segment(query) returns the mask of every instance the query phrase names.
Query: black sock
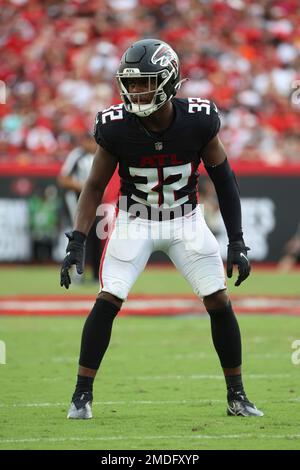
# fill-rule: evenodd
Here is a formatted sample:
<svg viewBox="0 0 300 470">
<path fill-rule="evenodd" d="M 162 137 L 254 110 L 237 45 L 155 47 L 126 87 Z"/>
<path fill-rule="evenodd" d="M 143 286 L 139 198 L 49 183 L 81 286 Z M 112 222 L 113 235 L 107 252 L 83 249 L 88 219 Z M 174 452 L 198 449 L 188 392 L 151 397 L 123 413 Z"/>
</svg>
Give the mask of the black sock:
<svg viewBox="0 0 300 470">
<path fill-rule="evenodd" d="M 75 391 L 74 395 L 79 395 L 85 392 L 91 392 L 93 391 L 93 387 L 94 377 L 90 377 L 78 375 L 77 378 L 76 388 Z"/>
<path fill-rule="evenodd" d="M 85 323 L 82 334 L 80 356 L 79 361 L 79 365 L 91 369 L 97 370 L 99 367 L 110 341 L 112 326 L 113 321 L 119 310 L 117 306 L 110 302 L 103 299 L 97 299 Z"/>
<path fill-rule="evenodd" d="M 213 342 L 223 368 L 235 368 L 240 366 L 242 361 L 241 346 L 241 340 L 239 326 L 230 302 L 229 302 L 226 307 L 215 310 L 208 310 L 208 314 L 210 315 L 212 336 Z"/>
<path fill-rule="evenodd" d="M 226 383 L 227 387 L 227 393 L 229 400 L 234 394 L 239 393 L 245 394 L 243 386 L 242 377 L 240 374 L 238 375 L 225 376 Z"/>
</svg>

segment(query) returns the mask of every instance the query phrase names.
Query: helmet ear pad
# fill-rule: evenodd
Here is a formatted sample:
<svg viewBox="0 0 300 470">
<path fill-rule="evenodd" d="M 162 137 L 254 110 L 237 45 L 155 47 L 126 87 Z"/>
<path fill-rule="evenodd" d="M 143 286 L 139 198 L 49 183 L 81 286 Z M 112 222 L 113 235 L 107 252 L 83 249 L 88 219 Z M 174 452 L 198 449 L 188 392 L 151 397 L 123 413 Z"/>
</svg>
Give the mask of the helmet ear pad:
<svg viewBox="0 0 300 470">
<path fill-rule="evenodd" d="M 168 81 L 164 87 L 164 90 L 167 96 L 167 99 L 169 99 L 175 96 L 177 92 L 177 90 L 176 86 L 179 82 L 179 73 L 176 78 L 175 73 L 176 72 L 174 72 L 171 77 Z"/>
</svg>

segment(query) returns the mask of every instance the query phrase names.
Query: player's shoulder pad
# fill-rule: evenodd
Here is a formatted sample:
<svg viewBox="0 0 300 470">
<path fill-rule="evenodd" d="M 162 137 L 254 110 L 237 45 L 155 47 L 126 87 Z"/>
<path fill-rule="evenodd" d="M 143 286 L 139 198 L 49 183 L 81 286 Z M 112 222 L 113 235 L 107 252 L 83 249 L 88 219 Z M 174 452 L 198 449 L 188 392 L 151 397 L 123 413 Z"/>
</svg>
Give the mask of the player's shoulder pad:
<svg viewBox="0 0 300 470">
<path fill-rule="evenodd" d="M 124 118 L 124 108 L 123 103 L 114 105 L 97 113 L 95 120 L 93 134 L 97 144 L 98 144 L 107 150 L 111 152 L 113 151 L 112 144 L 114 142 L 116 129 L 116 125 L 121 122 Z"/>
<path fill-rule="evenodd" d="M 211 100 L 198 97 L 190 97 L 186 99 L 186 103 L 187 111 L 189 115 L 193 116 L 193 121 L 199 132 L 203 135 L 204 139 L 204 144 L 207 144 L 212 138 L 216 136 L 220 129 L 221 124 L 219 112 L 215 102 Z"/>
</svg>

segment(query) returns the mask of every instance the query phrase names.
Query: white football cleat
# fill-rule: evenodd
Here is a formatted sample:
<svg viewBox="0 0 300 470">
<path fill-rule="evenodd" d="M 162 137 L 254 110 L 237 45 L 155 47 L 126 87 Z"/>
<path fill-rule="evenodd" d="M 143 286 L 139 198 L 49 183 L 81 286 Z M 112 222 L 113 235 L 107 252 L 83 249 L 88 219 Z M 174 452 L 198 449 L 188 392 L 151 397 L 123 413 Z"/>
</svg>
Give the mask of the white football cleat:
<svg viewBox="0 0 300 470">
<path fill-rule="evenodd" d="M 91 419 L 92 417 L 92 403 L 93 397 L 91 392 L 85 392 L 76 398 L 73 396 L 72 400 L 67 416 L 68 419 Z"/>
<path fill-rule="evenodd" d="M 245 394 L 241 393 L 235 393 L 228 399 L 227 414 L 228 416 L 232 416 L 255 417 L 260 417 L 264 416 L 264 413 L 258 409 L 257 409 L 255 405 L 249 401 Z"/>
</svg>

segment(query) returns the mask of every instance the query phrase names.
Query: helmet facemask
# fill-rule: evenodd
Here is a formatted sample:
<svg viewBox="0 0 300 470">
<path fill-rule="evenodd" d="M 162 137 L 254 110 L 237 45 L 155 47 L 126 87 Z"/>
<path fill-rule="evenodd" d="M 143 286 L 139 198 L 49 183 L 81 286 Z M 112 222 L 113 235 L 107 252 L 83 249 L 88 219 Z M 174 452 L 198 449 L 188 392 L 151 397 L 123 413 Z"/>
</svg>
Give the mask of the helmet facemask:
<svg viewBox="0 0 300 470">
<path fill-rule="evenodd" d="M 173 70 L 170 72 L 167 68 L 157 72 L 140 72 L 138 68 L 131 69 L 126 67 L 123 72 L 118 72 L 116 76 L 121 96 L 127 111 L 135 114 L 141 117 L 145 117 L 148 116 L 159 109 L 165 102 L 172 98 L 173 94 L 168 97 L 164 90 L 164 88 L 169 80 L 172 80 Z M 137 79 L 135 80 L 143 79 L 143 84 L 145 84 L 145 91 L 141 92 L 130 92 L 129 87 L 130 79 Z M 145 102 L 148 94 L 153 94 L 151 101 Z"/>
</svg>

